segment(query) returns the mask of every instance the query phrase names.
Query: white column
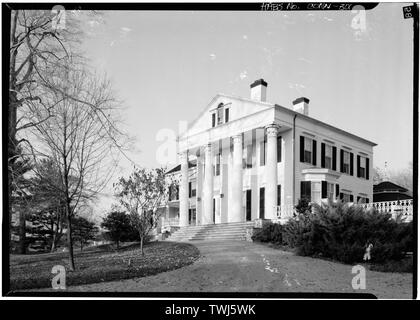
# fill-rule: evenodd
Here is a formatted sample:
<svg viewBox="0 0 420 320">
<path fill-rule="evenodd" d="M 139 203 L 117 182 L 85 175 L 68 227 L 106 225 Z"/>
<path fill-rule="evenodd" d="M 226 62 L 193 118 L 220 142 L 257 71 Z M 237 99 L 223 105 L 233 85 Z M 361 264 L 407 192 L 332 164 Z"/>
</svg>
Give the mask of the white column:
<svg viewBox="0 0 420 320">
<path fill-rule="evenodd" d="M 185 152 L 180 153 L 181 173 L 179 191 L 179 219 L 180 217 L 179 223 L 181 227 L 189 225 L 189 200 L 188 189 L 189 185 L 188 180 L 188 154 L 189 153 Z"/>
<path fill-rule="evenodd" d="M 265 217 L 268 219 L 274 219 L 277 215 L 276 211 L 277 201 L 277 134 L 278 130 L 275 125 L 271 125 L 266 128 L 267 142 L 267 157 L 265 167 L 266 180 L 265 197 Z"/>
<path fill-rule="evenodd" d="M 203 169 L 202 156 L 201 149 L 197 155 L 197 164 L 196 191 L 196 225 L 203 224 L 203 216 L 202 212 L 203 204 Z"/>
<path fill-rule="evenodd" d="M 245 221 L 245 216 L 242 207 L 243 186 L 242 153 L 242 135 L 240 134 L 233 137 L 233 145 L 232 178 L 231 182 L 232 186 L 232 202 L 229 209 L 228 216 L 228 222 L 240 222 Z"/>
<path fill-rule="evenodd" d="M 213 218 L 213 162 L 212 147 L 210 143 L 205 147 L 205 172 L 203 190 L 203 207 L 202 224 L 210 224 L 214 223 Z"/>
</svg>

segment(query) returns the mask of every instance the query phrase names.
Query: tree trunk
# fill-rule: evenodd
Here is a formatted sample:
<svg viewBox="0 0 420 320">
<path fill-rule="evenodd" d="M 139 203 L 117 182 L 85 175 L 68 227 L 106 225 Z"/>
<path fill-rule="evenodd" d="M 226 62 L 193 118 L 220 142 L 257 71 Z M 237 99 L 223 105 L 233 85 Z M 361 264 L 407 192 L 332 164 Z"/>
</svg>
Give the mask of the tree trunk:
<svg viewBox="0 0 420 320">
<path fill-rule="evenodd" d="M 69 262 L 70 270 L 73 271 L 75 270 L 74 257 L 73 248 L 72 233 L 71 216 L 69 213 L 70 210 L 68 208 L 67 217 L 68 222 L 67 231 L 67 242 L 68 246 Z"/>
<path fill-rule="evenodd" d="M 25 254 L 26 252 L 26 218 L 25 209 L 27 208 L 21 208 L 19 214 L 19 251 L 17 251 L 21 254 Z"/>
<path fill-rule="evenodd" d="M 140 243 L 141 255 L 144 256 L 143 246 L 143 242 L 144 236 L 140 235 Z"/>
<path fill-rule="evenodd" d="M 53 230 L 54 234 L 53 232 L 53 238 L 52 240 L 50 252 L 53 253 L 55 249 L 56 243 L 56 234 Z"/>
<path fill-rule="evenodd" d="M 17 94 L 13 90 L 9 90 L 8 130 L 8 180 L 9 212 L 9 238 L 11 242 L 12 217 L 14 200 L 13 197 L 13 180 L 14 182 L 13 170 L 16 160 L 17 153 L 16 146 L 17 145 L 16 136 L 17 109 L 18 102 Z M 19 238 L 19 244 L 18 249 L 19 253 L 25 253 L 20 251 L 24 248 L 24 239 Z M 12 77 L 10 85 L 10 89 L 14 89 L 16 80 Z M 19 235 L 21 235 L 21 231 L 24 227 L 19 218 Z"/>
</svg>

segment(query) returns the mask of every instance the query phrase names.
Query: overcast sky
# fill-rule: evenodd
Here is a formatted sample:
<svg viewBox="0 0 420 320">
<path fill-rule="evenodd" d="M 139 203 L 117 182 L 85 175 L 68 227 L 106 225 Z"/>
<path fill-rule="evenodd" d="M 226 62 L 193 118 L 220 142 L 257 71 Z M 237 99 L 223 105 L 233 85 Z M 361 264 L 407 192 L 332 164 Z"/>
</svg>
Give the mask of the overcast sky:
<svg viewBox="0 0 420 320">
<path fill-rule="evenodd" d="M 366 30 L 362 32 L 351 27 L 352 21 L 356 14 L 350 11 L 248 12 L 211 11 L 205 12 L 105 11 L 102 22 L 91 21 L 86 28 L 88 34 L 84 47 L 94 66 L 105 71 L 112 80 L 116 91 L 127 107 L 124 115 L 129 133 L 137 138 L 136 148 L 141 151 L 128 154 L 140 166 L 157 167 L 156 150 L 161 143 L 155 137 L 162 128 L 177 130 L 179 121 L 193 121 L 218 92 L 249 97 L 249 85 L 256 79 L 263 78 L 268 82 L 267 101 L 289 107 L 295 98 L 304 96 L 310 99 L 310 116 L 375 142 L 373 165 L 383 168 L 386 160 L 389 168 L 395 170 L 407 167 L 412 158 L 412 90 L 413 46 L 412 19 L 403 19 L 402 3 L 382 3 L 372 10 L 366 11 Z"/>
</svg>

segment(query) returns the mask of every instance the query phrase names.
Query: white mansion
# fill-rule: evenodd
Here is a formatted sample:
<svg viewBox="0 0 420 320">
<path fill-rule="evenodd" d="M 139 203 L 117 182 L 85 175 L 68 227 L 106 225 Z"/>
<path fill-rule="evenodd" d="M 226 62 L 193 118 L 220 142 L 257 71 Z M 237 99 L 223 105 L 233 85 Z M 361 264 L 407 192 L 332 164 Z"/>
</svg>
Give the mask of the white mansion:
<svg viewBox="0 0 420 320">
<path fill-rule="evenodd" d="M 285 219 L 290 215 L 292 207 L 302 198 L 318 203 L 325 199 L 364 203 L 372 202 L 373 191 L 372 168 L 373 147 L 377 144 L 370 141 L 310 117 L 309 112 L 309 100 L 303 97 L 294 100 L 292 109 L 266 102 L 267 83 L 262 78 L 251 84 L 250 99 L 217 94 L 198 117 L 179 138 L 178 145 L 180 164 L 167 172 L 167 178 L 179 180 L 179 185 L 170 188 L 169 201 L 163 217 L 169 224 L 181 226 L 214 224 L 251 221 L 257 219 Z"/>
</svg>

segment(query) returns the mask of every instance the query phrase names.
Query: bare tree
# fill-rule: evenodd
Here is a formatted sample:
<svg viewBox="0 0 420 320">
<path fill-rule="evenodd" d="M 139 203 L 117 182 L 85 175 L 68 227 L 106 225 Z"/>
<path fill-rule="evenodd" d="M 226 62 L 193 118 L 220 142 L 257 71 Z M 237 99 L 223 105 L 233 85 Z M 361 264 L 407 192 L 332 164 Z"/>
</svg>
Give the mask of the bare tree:
<svg viewBox="0 0 420 320">
<path fill-rule="evenodd" d="M 69 253 L 69 263 L 71 271 L 75 269 L 73 251 L 72 228 L 72 220 L 82 205 L 93 199 L 106 186 L 113 174 L 120 156 L 120 151 L 125 135 L 118 130 L 119 104 L 116 100 L 108 80 L 104 77 L 99 77 L 82 68 L 78 70 L 69 70 L 67 75 L 68 79 L 65 83 L 59 84 L 63 76 L 53 74 L 48 80 L 54 90 L 50 91 L 49 104 L 55 107 L 48 109 L 39 109 L 34 111 L 34 120 L 38 122 L 30 131 L 30 139 L 33 143 L 34 162 L 36 174 L 38 159 L 48 159 L 54 163 L 60 173 L 61 178 L 58 185 L 55 180 L 52 184 L 58 190 L 65 204 L 65 214 L 67 221 L 67 237 Z"/>
<path fill-rule="evenodd" d="M 18 136 L 19 132 L 37 125 L 50 117 L 49 110 L 55 106 L 44 102 L 45 88 L 44 78 L 49 74 L 50 70 L 57 70 L 64 67 L 69 56 L 77 56 L 71 45 L 79 41 L 81 33 L 78 20 L 76 16 L 68 14 L 64 28 L 58 29 L 54 22 L 57 17 L 51 10 L 11 10 L 10 47 L 9 94 L 8 117 L 8 180 L 9 202 L 9 216 L 10 220 L 13 210 L 13 200 L 17 197 L 13 192 L 20 188 L 18 181 L 19 172 L 16 168 L 16 163 L 22 155 L 19 151 L 20 145 L 29 141 Z M 46 118 L 33 120 L 33 110 L 44 109 Z M 24 239 L 25 229 L 23 224 L 21 235 Z M 25 221 L 25 217 L 21 217 L 21 221 Z"/>
<path fill-rule="evenodd" d="M 141 254 L 144 255 L 143 246 L 145 237 L 149 235 L 152 230 L 156 227 L 162 213 L 159 209 L 165 206 L 168 200 L 167 195 L 167 185 L 165 179 L 165 169 L 157 169 L 150 171 L 143 168 L 135 168 L 133 172 L 127 179 L 122 177 L 114 185 L 116 189 L 116 194 L 119 199 L 121 204 L 128 211 L 133 226 L 137 229 L 140 239 Z"/>
</svg>

